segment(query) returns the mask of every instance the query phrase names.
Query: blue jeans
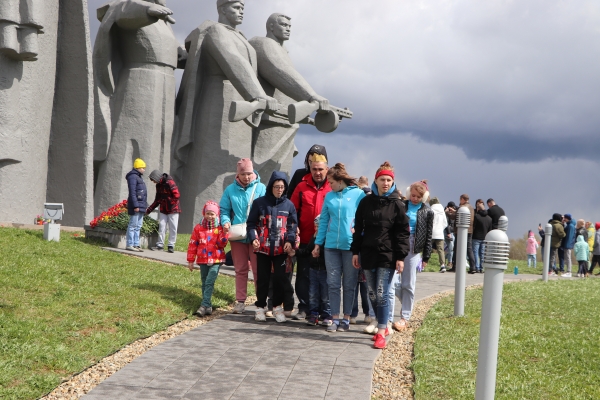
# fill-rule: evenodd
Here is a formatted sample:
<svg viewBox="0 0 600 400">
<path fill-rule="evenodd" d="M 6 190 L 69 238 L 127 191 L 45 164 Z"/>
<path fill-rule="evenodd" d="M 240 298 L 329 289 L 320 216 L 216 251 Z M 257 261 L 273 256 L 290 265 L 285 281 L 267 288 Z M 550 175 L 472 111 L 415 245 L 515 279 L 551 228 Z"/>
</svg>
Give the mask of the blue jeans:
<svg viewBox="0 0 600 400">
<path fill-rule="evenodd" d="M 357 287 L 355 293 L 355 297 L 351 317 L 355 319 L 358 315 L 358 298 L 359 292 L 361 297 L 361 302 L 363 313 L 367 316 L 375 317 L 375 313 L 373 308 L 371 305 L 370 300 L 368 294 L 368 286 L 367 282 L 357 282 Z"/>
<path fill-rule="evenodd" d="M 445 238 L 444 240 L 447 248 L 447 252 L 446 265 L 447 265 L 452 262 L 453 258 L 454 244 L 454 236 L 453 234 L 451 239 Z"/>
<path fill-rule="evenodd" d="M 214 285 L 219 273 L 220 264 L 216 264 L 209 266 L 205 264 L 201 264 L 200 267 L 201 273 L 202 291 L 203 299 L 201 305 L 205 307 L 212 307 L 212 296 L 214 289 Z"/>
<path fill-rule="evenodd" d="M 354 297 L 358 278 L 358 269 L 355 269 L 352 264 L 352 252 L 348 250 L 333 249 L 325 248 L 325 261 L 327 273 L 327 282 L 329 290 L 329 297 L 332 316 L 339 315 L 342 301 L 341 294 L 341 288 L 343 285 L 343 314 L 348 316 L 351 314 L 354 301 Z"/>
<path fill-rule="evenodd" d="M 309 278 L 310 282 L 309 291 L 309 305 L 311 314 L 319 314 L 324 319 L 331 319 L 331 311 L 329 299 L 329 291 L 327 281 L 327 270 L 320 270 L 309 268 Z"/>
<path fill-rule="evenodd" d="M 527 258 L 528 266 L 529 268 L 532 262 L 533 263 L 533 267 L 536 268 L 537 261 L 536 258 L 536 254 L 528 254 Z"/>
<path fill-rule="evenodd" d="M 378 323 L 378 328 L 383 329 L 387 327 L 388 318 L 390 310 L 389 303 L 389 286 L 394 275 L 395 269 L 389 268 L 377 268 L 373 270 L 364 270 L 365 276 L 367 281 L 369 297 L 373 306 L 376 311 L 376 316 Z"/>
<path fill-rule="evenodd" d="M 473 239 L 472 242 L 472 249 L 473 251 L 476 264 L 476 270 L 481 272 L 482 268 L 482 264 L 484 252 L 484 240 Z"/>
<path fill-rule="evenodd" d="M 129 223 L 127 228 L 126 239 L 126 245 L 127 247 L 131 246 L 135 247 L 140 246 L 140 231 L 143 223 L 143 219 L 145 214 L 144 212 L 138 212 L 130 216 Z"/>
</svg>

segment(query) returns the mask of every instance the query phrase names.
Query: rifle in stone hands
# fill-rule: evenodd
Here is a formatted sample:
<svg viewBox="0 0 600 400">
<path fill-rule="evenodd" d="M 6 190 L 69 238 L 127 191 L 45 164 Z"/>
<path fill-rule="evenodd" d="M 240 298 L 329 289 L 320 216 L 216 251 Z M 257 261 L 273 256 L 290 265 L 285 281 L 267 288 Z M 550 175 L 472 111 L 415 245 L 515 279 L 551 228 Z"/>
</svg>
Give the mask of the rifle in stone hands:
<svg viewBox="0 0 600 400">
<path fill-rule="evenodd" d="M 318 102 L 313 102 L 301 101 L 301 102 L 290 104 L 286 113 L 281 110 L 273 111 L 268 111 L 267 114 L 288 120 L 291 125 L 298 123 L 315 125 L 318 130 L 325 133 L 331 133 L 337 128 L 341 119 L 344 118 L 352 119 L 353 113 L 347 108 L 342 109 L 331 105 L 328 110 L 319 110 L 319 106 Z M 229 122 L 235 122 L 252 116 L 252 125 L 257 127 L 266 108 L 266 100 L 255 100 L 251 102 L 243 101 L 232 101 L 229 117 Z M 314 119 L 310 118 L 310 114 L 315 111 L 318 111 Z"/>
<path fill-rule="evenodd" d="M 258 127 L 262 117 L 262 114 L 266 112 L 269 115 L 289 121 L 289 116 L 285 111 L 281 110 L 274 111 L 272 110 L 266 111 L 266 100 L 255 100 L 251 102 L 245 101 L 232 101 L 229 114 L 229 122 L 235 122 L 240 121 L 249 117 L 252 117 L 250 122 L 254 127 Z M 314 125 L 314 120 L 308 116 L 299 121 L 296 123 Z"/>
</svg>

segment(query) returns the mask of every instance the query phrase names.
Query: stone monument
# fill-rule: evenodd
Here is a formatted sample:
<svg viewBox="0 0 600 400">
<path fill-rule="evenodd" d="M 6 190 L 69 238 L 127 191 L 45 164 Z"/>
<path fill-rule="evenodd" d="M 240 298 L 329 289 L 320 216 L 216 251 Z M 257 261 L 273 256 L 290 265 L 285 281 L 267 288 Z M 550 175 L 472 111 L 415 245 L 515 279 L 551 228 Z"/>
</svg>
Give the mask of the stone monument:
<svg viewBox="0 0 600 400">
<path fill-rule="evenodd" d="M 225 187 L 234 181 L 238 159 L 252 157 L 252 129 L 260 123 L 250 116 L 240 121 L 230 122 L 229 115 L 232 102 L 260 100 L 266 103 L 266 110 L 279 110 L 278 101 L 266 94 L 258 79 L 256 51 L 241 32 L 235 28 L 243 21 L 244 0 L 217 0 L 218 22 L 206 21 L 189 35 L 185 42 L 189 55 L 177 100 L 177 128 L 173 138 L 173 167 L 171 171 L 180 186 L 182 212 L 179 229 L 183 232 L 190 232 L 194 224 L 200 220 L 203 205 L 208 200 L 219 201 Z"/>
<path fill-rule="evenodd" d="M 62 224 L 82 226 L 92 215 L 91 195 L 91 141 L 92 102 L 89 33 L 87 0 L 0 0 L 0 221 L 23 223 L 32 223 L 35 216 L 42 213 L 44 202 L 63 202 L 66 212 Z"/>
<path fill-rule="evenodd" d="M 291 31 L 291 18 L 280 13 L 273 13 L 266 22 L 267 37 L 254 37 L 250 41 L 257 54 L 259 79 L 266 93 L 274 98 L 287 110 L 288 105 L 300 101 L 315 102 L 319 103 L 319 110 L 329 110 L 328 100 L 318 95 L 308 83 L 294 67 L 287 50 L 284 46 L 284 42 L 289 40 Z M 253 132 L 253 139 L 252 158 L 256 168 L 266 185 L 272 171 L 277 170 L 283 171 L 290 175 L 293 157 L 298 153 L 293 143 L 299 124 L 291 124 L 288 118 L 282 116 L 263 114 L 260 124 Z"/>
<path fill-rule="evenodd" d="M 174 22 L 171 10 L 167 8 L 165 0 L 115 0 L 98 9 L 98 18 L 101 22 L 94 48 L 93 59 L 96 90 L 95 95 L 94 168 L 97 178 L 94 203 L 96 214 L 127 198 L 126 173 L 132 169 L 133 161 L 137 158 L 143 158 L 149 170 L 170 171 L 171 145 L 174 122 L 175 96 L 175 84 L 174 69 L 185 66 L 186 50 L 178 44 L 170 24 Z M 154 198 L 155 185 L 148 185 L 148 199 Z"/>
</svg>

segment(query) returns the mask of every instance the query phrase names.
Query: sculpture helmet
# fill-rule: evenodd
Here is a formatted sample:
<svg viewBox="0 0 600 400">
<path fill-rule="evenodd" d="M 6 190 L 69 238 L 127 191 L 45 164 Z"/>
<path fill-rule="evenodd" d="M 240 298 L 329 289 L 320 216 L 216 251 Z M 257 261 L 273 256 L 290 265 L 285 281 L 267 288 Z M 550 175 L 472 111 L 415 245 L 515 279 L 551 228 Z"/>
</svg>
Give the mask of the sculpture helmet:
<svg viewBox="0 0 600 400">
<path fill-rule="evenodd" d="M 217 8 L 219 8 L 224 5 L 229 3 L 240 2 L 243 4 L 246 2 L 243 0 L 217 0 L 216 5 L 217 3 Z"/>
</svg>

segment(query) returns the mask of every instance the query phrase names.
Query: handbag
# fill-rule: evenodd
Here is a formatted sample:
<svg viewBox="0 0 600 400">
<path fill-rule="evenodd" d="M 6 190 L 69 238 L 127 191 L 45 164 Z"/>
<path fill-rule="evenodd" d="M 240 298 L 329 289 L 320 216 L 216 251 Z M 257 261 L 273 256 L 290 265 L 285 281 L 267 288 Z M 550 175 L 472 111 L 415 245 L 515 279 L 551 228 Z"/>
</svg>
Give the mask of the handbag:
<svg viewBox="0 0 600 400">
<path fill-rule="evenodd" d="M 247 237 L 247 226 L 246 222 L 236 224 L 231 224 L 229 232 L 229 240 L 236 241 L 245 240 Z M 254 197 L 255 192 L 257 184 L 255 184 L 252 193 L 251 197 L 248 203 L 246 217 L 245 219 L 247 220 Z"/>
</svg>

